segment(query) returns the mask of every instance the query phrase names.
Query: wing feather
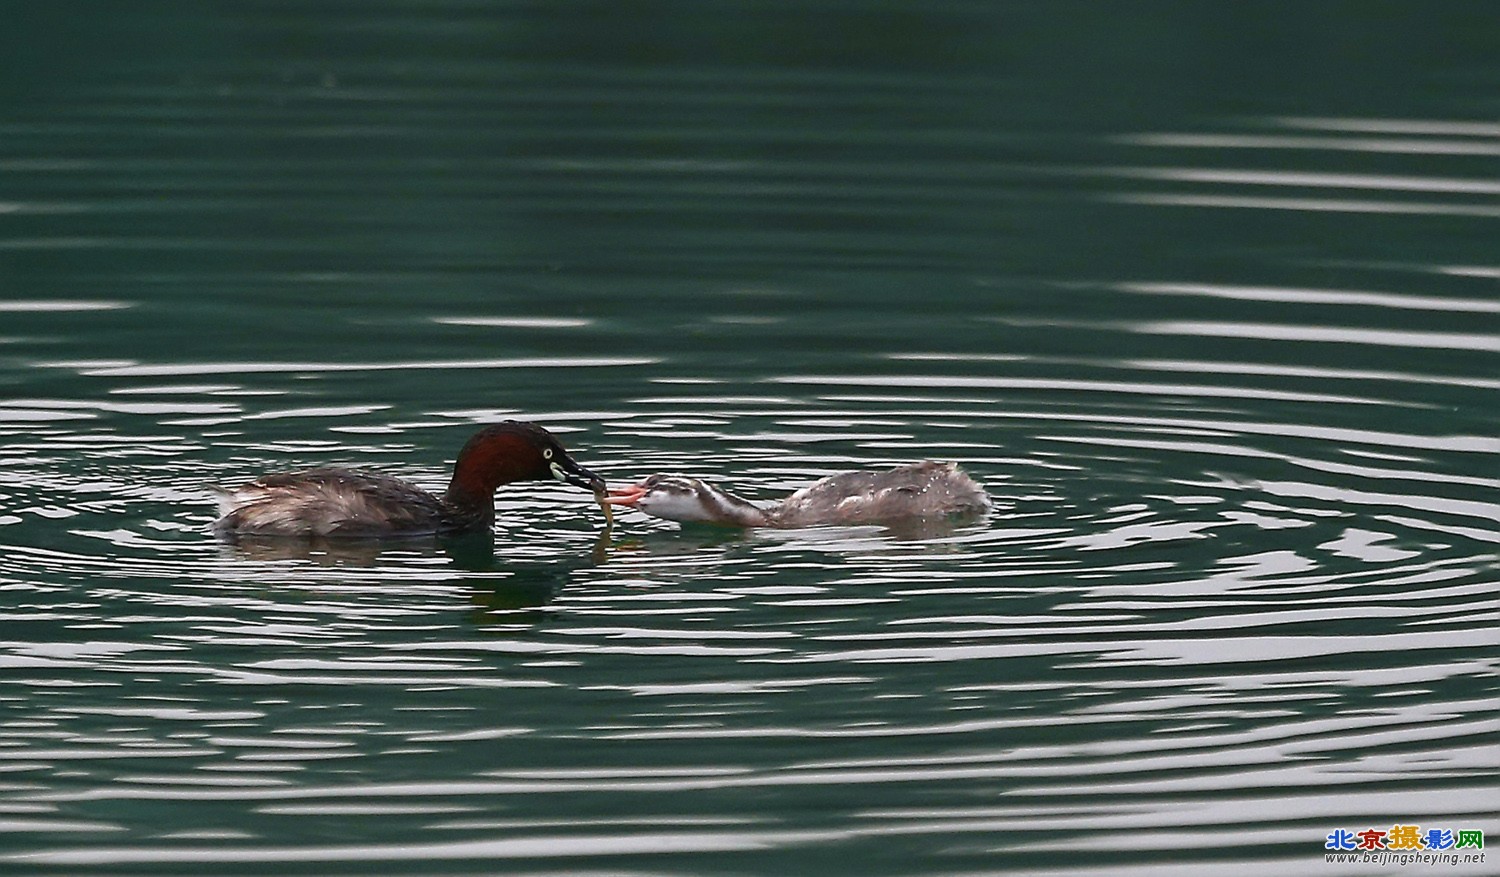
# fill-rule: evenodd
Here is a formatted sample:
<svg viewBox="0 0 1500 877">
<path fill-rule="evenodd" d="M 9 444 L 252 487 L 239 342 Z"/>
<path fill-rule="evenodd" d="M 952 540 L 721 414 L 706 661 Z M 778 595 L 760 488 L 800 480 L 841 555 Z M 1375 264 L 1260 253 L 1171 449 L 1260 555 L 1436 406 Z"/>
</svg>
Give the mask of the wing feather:
<svg viewBox="0 0 1500 877">
<path fill-rule="evenodd" d="M 219 499 L 222 515 L 215 528 L 224 533 L 308 537 L 437 533 L 443 520 L 444 506 L 436 497 L 404 481 L 386 476 L 339 469 L 319 469 L 269 475 L 247 485 L 220 493 Z"/>
</svg>

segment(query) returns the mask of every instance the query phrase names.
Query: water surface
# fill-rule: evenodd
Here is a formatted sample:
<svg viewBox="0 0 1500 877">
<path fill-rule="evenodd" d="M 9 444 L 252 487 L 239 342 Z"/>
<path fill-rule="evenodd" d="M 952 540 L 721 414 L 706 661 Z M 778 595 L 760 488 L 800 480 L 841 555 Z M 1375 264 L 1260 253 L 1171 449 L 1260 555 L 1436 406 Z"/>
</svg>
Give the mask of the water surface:
<svg viewBox="0 0 1500 877">
<path fill-rule="evenodd" d="M 44 874 L 610 874 L 1325 873 L 1325 835 L 1402 824 L 1497 831 L 1496 659 L 1500 351 L 1495 30 L 1479 6 L 1228 7 L 857 3 L 604 6 L 387 2 L 346 9 L 287 4 L 93 9 L 88 17 L 28 4 L 7 39 L 0 144 L 0 871 Z M 270 470 L 336 464 L 374 468 L 437 488 L 475 425 L 513 416 L 545 423 L 589 466 L 620 482 L 669 468 L 769 500 L 833 472 L 932 458 L 959 461 L 996 499 L 994 515 L 965 525 L 738 533 L 680 527 L 627 513 L 601 549 L 601 516 L 585 494 L 545 482 L 504 489 L 494 542 L 360 546 L 333 552 L 216 543 L 210 489 Z"/>
</svg>

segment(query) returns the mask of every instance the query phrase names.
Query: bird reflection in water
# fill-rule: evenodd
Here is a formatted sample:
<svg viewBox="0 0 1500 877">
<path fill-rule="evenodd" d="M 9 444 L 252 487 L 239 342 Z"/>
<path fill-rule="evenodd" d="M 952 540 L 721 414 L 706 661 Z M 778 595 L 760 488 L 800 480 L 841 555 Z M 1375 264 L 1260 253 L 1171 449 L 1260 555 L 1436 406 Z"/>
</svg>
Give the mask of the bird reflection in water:
<svg viewBox="0 0 1500 877">
<path fill-rule="evenodd" d="M 447 556 L 454 568 L 473 573 L 504 573 L 502 577 L 477 577 L 470 579 L 470 602 L 480 610 L 472 619 L 478 622 L 493 621 L 492 613 L 529 614 L 551 602 L 578 570 L 600 565 L 608 559 L 613 531 L 608 525 L 599 534 L 588 552 L 571 559 L 547 563 L 517 563 L 496 554 L 493 534 L 487 531 L 441 536 L 433 535 L 399 539 L 301 538 L 242 536 L 222 540 L 225 552 L 239 559 L 254 561 L 303 561 L 326 567 L 368 568 L 393 560 Z M 506 620 L 517 621 L 524 617 L 513 617 Z"/>
</svg>

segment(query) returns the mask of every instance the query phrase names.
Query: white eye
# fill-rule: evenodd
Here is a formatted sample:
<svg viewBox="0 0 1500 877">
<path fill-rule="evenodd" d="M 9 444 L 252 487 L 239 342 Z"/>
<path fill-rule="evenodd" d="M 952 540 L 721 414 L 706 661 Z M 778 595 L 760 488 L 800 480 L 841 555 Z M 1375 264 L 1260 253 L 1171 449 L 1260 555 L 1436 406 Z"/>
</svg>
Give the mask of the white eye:
<svg viewBox="0 0 1500 877">
<path fill-rule="evenodd" d="M 549 448 L 545 448 L 542 453 L 544 459 L 549 460 L 553 457 L 553 451 Z"/>
</svg>

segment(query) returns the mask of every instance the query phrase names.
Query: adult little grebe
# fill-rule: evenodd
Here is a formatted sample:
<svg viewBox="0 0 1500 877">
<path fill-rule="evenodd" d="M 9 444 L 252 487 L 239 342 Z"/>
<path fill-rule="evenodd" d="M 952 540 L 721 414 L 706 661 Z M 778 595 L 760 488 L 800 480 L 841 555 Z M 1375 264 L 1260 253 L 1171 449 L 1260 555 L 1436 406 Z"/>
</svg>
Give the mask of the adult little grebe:
<svg viewBox="0 0 1500 877">
<path fill-rule="evenodd" d="M 222 517 L 214 524 L 217 532 L 228 536 L 371 537 L 454 533 L 488 529 L 494 522 L 494 492 L 500 485 L 523 480 L 552 479 L 603 494 L 605 481 L 574 461 L 551 433 L 536 424 L 508 421 L 479 430 L 460 450 L 448 488 L 440 497 L 398 478 L 338 468 L 322 468 L 268 475 L 233 490 L 219 490 Z"/>
<path fill-rule="evenodd" d="M 656 474 L 631 487 L 611 490 L 606 502 L 635 508 L 657 517 L 682 522 L 700 522 L 739 527 L 767 527 L 784 528 L 836 524 L 864 524 L 905 519 L 974 514 L 988 511 L 992 504 L 982 488 L 954 464 L 925 461 L 880 472 L 853 471 L 827 477 L 769 507 L 761 507 L 700 480 L 682 475 Z"/>
</svg>

